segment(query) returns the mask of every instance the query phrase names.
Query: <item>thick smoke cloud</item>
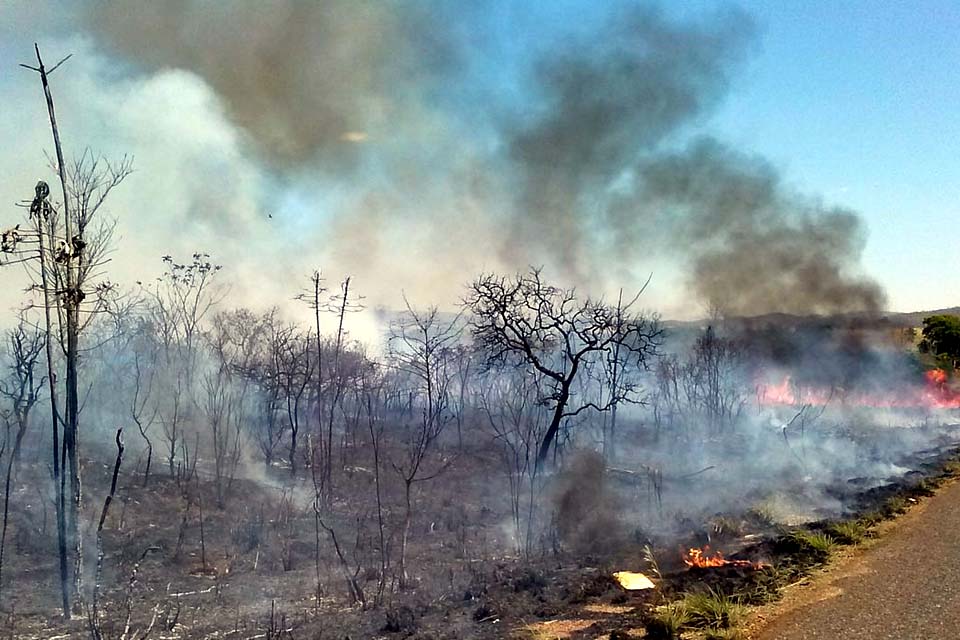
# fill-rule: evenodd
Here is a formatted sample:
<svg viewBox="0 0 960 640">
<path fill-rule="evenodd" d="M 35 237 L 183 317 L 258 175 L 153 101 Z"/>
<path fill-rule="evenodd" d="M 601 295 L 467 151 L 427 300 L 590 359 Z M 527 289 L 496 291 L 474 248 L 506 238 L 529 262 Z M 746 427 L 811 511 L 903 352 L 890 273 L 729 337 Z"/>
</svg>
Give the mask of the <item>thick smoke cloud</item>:
<svg viewBox="0 0 960 640">
<path fill-rule="evenodd" d="M 435 14 L 439 9 L 431 3 L 354 0 L 245 2 L 241 4 L 180 0 L 160 3 L 143 0 L 118 6 L 103 2 L 93 7 L 86 24 L 113 49 L 151 68 L 179 67 L 197 73 L 220 95 L 235 122 L 248 133 L 268 160 L 288 168 L 310 161 L 335 169 L 356 162 L 360 143 L 373 132 L 379 133 L 415 115 L 425 88 L 455 66 L 455 47 Z"/>
<path fill-rule="evenodd" d="M 641 229 L 654 221 L 643 219 L 642 211 L 665 211 L 672 220 L 663 221 L 669 246 L 678 247 L 690 263 L 690 287 L 713 306 L 731 315 L 746 315 L 776 311 L 796 314 L 856 311 L 878 312 L 886 301 L 880 285 L 857 271 L 865 237 L 862 223 L 854 210 L 826 206 L 817 200 L 796 194 L 786 188 L 777 172 L 764 161 L 735 152 L 713 139 L 696 140 L 687 150 L 646 159 L 638 166 L 639 185 L 632 199 L 619 202 L 618 223 Z M 639 217 L 631 218 L 631 212 L 641 212 Z"/>
<path fill-rule="evenodd" d="M 519 255 L 531 244 L 543 243 L 557 261 L 581 275 L 595 256 L 589 254 L 597 221 L 593 213 L 610 185 L 638 158 L 687 126 L 712 107 L 726 93 L 731 75 L 755 32 L 751 21 L 741 12 L 727 11 L 702 24 L 679 25 L 667 21 L 658 11 L 646 9 L 613 18 L 603 33 L 593 34 L 587 41 L 568 43 L 566 48 L 539 62 L 535 71 L 535 94 L 541 95 L 547 106 L 534 118 L 506 131 L 508 152 L 515 164 L 520 195 L 516 204 L 515 227 Z"/>
<path fill-rule="evenodd" d="M 302 192 L 333 193 L 313 230 L 299 219 L 295 242 L 280 233 L 237 240 L 248 255 L 277 253 L 284 244 L 313 248 L 303 259 L 305 274 L 320 263 L 330 272 L 355 274 L 375 303 L 392 304 L 401 288 L 424 302 L 453 303 L 464 282 L 483 269 L 522 269 L 531 264 L 546 266 L 549 276 L 596 291 L 638 284 L 652 270 L 679 269 L 690 311 L 709 304 L 730 314 L 876 312 L 886 303 L 880 287 L 859 269 L 865 233 L 857 213 L 790 190 L 770 163 L 703 136 L 698 130 L 731 89 L 759 34 L 748 15 L 732 8 L 680 23 L 648 5 L 612 8 L 603 24 L 545 45 L 531 34 L 531 49 L 540 52 L 530 64 L 504 72 L 524 97 L 524 103 L 482 85 L 492 63 L 485 38 L 474 27 L 478 10 L 465 17 L 459 3 L 346 0 L 318 3 L 284 1 L 235 5 L 179 0 L 172 3 L 127 3 L 122 11 L 103 3 L 91 6 L 83 21 L 100 45 L 132 62 L 131 73 L 169 73 L 170 67 L 195 74 L 214 91 L 248 152 L 243 161 L 257 163 L 263 175 L 293 180 Z M 210 206 L 191 207 L 201 219 Z"/>
</svg>

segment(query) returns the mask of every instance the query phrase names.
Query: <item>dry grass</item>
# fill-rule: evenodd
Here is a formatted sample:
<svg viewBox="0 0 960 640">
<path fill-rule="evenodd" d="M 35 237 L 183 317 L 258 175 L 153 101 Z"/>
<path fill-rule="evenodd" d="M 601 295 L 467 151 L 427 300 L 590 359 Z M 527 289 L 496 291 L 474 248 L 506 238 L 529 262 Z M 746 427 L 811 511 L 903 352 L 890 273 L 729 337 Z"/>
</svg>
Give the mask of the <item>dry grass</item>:
<svg viewBox="0 0 960 640">
<path fill-rule="evenodd" d="M 626 605 L 617 605 L 601 603 L 590 604 L 583 607 L 583 611 L 594 614 L 609 615 L 622 615 L 635 611 L 635 607 Z"/>
<path fill-rule="evenodd" d="M 558 619 L 529 624 L 522 627 L 519 637 L 524 640 L 564 640 L 571 637 L 575 634 L 586 629 L 595 624 L 597 620 L 581 618 L 572 618 L 570 619 Z"/>
</svg>

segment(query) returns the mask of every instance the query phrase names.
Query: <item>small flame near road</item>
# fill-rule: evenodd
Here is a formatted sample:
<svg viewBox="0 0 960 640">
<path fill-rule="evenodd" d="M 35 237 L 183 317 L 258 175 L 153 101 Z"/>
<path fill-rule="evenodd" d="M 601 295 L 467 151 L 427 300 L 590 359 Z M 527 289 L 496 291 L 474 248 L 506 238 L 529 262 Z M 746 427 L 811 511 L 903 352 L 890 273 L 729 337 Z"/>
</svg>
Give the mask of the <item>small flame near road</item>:
<svg viewBox="0 0 960 640">
<path fill-rule="evenodd" d="M 701 548 L 690 548 L 683 556 L 684 563 L 689 567 L 702 568 L 729 567 L 742 567 L 758 569 L 763 568 L 764 564 L 743 560 L 729 560 L 724 558 L 722 553 L 718 551 L 711 553 L 709 546 Z"/>
</svg>

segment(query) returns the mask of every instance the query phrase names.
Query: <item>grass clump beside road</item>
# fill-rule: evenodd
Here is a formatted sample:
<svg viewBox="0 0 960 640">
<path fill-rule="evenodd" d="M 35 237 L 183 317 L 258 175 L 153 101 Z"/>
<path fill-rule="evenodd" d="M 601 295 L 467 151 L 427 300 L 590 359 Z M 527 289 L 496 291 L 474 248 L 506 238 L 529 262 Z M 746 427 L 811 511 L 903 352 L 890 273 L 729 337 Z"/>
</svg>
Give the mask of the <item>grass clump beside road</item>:
<svg viewBox="0 0 960 640">
<path fill-rule="evenodd" d="M 849 520 L 830 524 L 827 528 L 825 532 L 839 544 L 844 545 L 855 545 L 861 543 L 870 533 L 868 524 L 860 520 Z"/>
<path fill-rule="evenodd" d="M 744 614 L 744 608 L 741 604 L 739 599 L 715 590 L 711 589 L 705 592 L 688 593 L 683 601 L 688 617 L 690 625 L 697 628 L 710 629 L 729 629 L 737 626 Z"/>
<path fill-rule="evenodd" d="M 835 538 L 824 532 L 805 530 L 801 529 L 788 534 L 783 542 L 786 547 L 809 556 L 817 563 L 824 563 L 832 556 L 837 546 L 837 542 Z"/>
<path fill-rule="evenodd" d="M 645 622 L 647 637 L 653 640 L 677 640 L 686 629 L 695 629 L 704 632 L 704 638 L 728 639 L 732 640 L 742 636 L 737 628 L 745 613 L 745 607 L 740 603 L 740 599 L 713 589 L 688 593 L 680 600 L 658 607 L 651 611 Z"/>
<path fill-rule="evenodd" d="M 651 611 L 644 623 L 646 630 L 646 637 L 652 640 L 674 640 L 679 638 L 684 628 L 688 625 L 690 617 L 684 600 L 674 602 L 660 606 Z"/>
</svg>

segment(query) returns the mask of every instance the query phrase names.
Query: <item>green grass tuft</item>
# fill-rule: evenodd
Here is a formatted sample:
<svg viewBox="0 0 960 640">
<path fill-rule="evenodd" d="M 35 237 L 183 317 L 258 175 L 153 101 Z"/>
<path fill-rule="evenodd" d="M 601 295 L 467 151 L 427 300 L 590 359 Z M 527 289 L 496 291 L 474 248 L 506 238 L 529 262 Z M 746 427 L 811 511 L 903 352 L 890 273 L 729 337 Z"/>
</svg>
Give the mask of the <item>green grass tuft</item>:
<svg viewBox="0 0 960 640">
<path fill-rule="evenodd" d="M 837 544 L 835 539 L 827 533 L 804 530 L 798 530 L 791 533 L 788 537 L 789 541 L 796 547 L 802 551 L 806 551 L 817 557 L 817 561 L 824 562 L 832 555 L 836 548 Z"/>
<path fill-rule="evenodd" d="M 652 640 L 675 640 L 679 638 L 684 627 L 689 622 L 690 617 L 683 600 L 658 607 L 651 612 L 645 622 L 646 636 Z"/>
<path fill-rule="evenodd" d="M 735 598 L 718 591 L 711 589 L 705 592 L 690 593 L 686 595 L 683 601 L 689 620 L 690 625 L 697 628 L 724 629 L 735 627 L 743 616 L 744 608 L 741 604 L 739 598 Z"/>
<path fill-rule="evenodd" d="M 910 503 L 904 496 L 893 496 L 887 500 L 883 507 L 883 511 L 886 517 L 890 518 L 904 513 L 909 509 Z"/>
<path fill-rule="evenodd" d="M 861 543 L 868 534 L 869 530 L 868 526 L 863 521 L 855 520 L 832 523 L 826 528 L 826 533 L 838 543 L 844 545 L 853 545 Z"/>
</svg>

